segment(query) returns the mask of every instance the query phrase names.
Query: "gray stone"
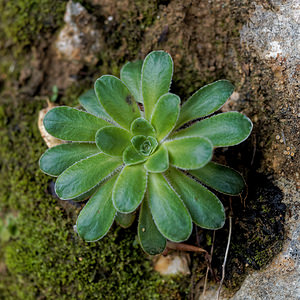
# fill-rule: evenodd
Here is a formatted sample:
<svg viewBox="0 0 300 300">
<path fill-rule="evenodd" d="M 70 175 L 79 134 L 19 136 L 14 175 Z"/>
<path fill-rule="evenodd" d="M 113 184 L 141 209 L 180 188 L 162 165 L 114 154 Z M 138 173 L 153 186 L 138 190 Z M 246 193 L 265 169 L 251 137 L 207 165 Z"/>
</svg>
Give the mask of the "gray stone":
<svg viewBox="0 0 300 300">
<path fill-rule="evenodd" d="M 96 27 L 95 18 L 89 14 L 86 10 L 80 3 L 76 3 L 70 0 L 67 5 L 66 12 L 64 18 L 65 24 L 58 36 L 55 45 L 58 55 L 63 58 L 70 61 L 82 61 L 91 64 L 95 64 L 98 60 L 97 55 L 101 48 L 101 32 Z"/>
<path fill-rule="evenodd" d="M 288 1 L 273 1 L 273 10 L 267 10 L 261 5 L 256 4 L 256 8 L 247 25 L 244 25 L 240 33 L 242 42 L 249 46 L 250 49 L 256 49 L 258 54 L 262 60 L 276 59 L 280 57 L 285 59 L 287 65 L 290 70 L 289 75 L 290 84 L 299 83 L 296 74 L 299 74 L 300 54 L 300 0 L 290 0 Z"/>
<path fill-rule="evenodd" d="M 287 206 L 293 208 L 293 215 L 287 220 L 287 236 L 283 250 L 264 271 L 255 272 L 247 277 L 241 288 L 231 300 L 283 300 L 287 299 L 292 300 L 300 300 L 300 224 L 299 220 L 300 214 L 300 197 L 299 192 L 296 188 L 294 182 L 289 182 L 283 179 L 276 182 L 285 194 L 284 201 Z"/>
<path fill-rule="evenodd" d="M 249 51 L 255 51 L 257 55 L 263 63 L 270 65 L 276 61 L 281 60 L 285 62 L 288 78 L 287 82 L 290 95 L 294 97 L 299 94 L 300 47 L 300 4 L 299 0 L 295 0 L 283 1 L 278 0 L 274 1 L 270 1 L 272 9 L 266 9 L 261 5 L 257 4 L 248 24 L 244 25 L 241 31 L 241 41 Z M 293 300 L 300 299 L 300 200 L 298 186 L 299 175 L 296 171 L 295 180 L 286 179 L 277 175 L 278 179 L 276 183 L 283 193 L 284 197 L 283 202 L 287 205 L 286 226 L 286 238 L 282 252 L 265 269 L 261 271 L 254 272 L 247 277 L 239 291 L 230 299 L 235 300 L 267 300 L 272 299 L 281 300 L 288 299 Z M 278 79 L 277 85 L 281 84 Z M 295 108 L 300 106 L 296 104 Z"/>
</svg>

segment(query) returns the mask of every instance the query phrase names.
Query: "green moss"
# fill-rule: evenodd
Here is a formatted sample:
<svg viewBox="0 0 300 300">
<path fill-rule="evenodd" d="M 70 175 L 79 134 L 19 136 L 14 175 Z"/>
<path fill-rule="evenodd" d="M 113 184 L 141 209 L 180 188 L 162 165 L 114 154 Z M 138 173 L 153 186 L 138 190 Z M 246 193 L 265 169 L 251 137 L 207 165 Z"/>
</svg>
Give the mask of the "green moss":
<svg viewBox="0 0 300 300">
<path fill-rule="evenodd" d="M 162 278 L 152 270 L 151 262 L 141 250 L 139 246 L 134 244 L 136 228 L 125 230 L 114 226 L 106 238 L 96 243 L 86 243 L 79 239 L 73 228 L 80 208 L 54 198 L 49 191 L 53 182 L 51 178 L 43 174 L 38 167 L 38 160 L 46 147 L 40 136 L 37 126 L 37 116 L 44 103 L 27 99 L 0 99 L 0 122 L 4 125 L 0 130 L 1 143 L 0 148 L 0 209 L 4 212 L 14 211 L 18 213 L 17 224 L 18 236 L 13 238 L 7 243 L 0 242 L 0 265 L 4 258 L 8 270 L 4 273 L 0 273 L 0 299 L 35 299 L 39 298 L 50 299 L 173 299 L 186 298 L 188 284 L 188 280 L 180 277 L 168 278 Z"/>
<path fill-rule="evenodd" d="M 63 16 L 65 9 L 66 1 L 36 0 L 16 0 L 14 1 L 0 0 L 1 21 L 0 30 L 3 36 L 18 46 L 14 48 L 14 49 L 18 55 L 24 48 L 37 43 L 47 32 L 55 30 L 61 26 L 63 22 Z"/>
</svg>

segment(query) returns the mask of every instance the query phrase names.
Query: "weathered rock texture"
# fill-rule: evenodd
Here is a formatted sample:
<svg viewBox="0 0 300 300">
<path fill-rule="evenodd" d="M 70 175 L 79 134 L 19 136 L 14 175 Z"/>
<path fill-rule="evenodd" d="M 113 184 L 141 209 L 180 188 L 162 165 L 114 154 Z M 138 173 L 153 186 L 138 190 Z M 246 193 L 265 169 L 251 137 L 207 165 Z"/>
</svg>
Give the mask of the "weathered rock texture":
<svg viewBox="0 0 300 300">
<path fill-rule="evenodd" d="M 266 92 L 273 93 L 276 98 L 271 103 L 277 123 L 273 128 L 275 137 L 270 141 L 271 145 L 270 154 L 266 154 L 266 162 L 276 172 L 277 184 L 283 192 L 284 197 L 283 201 L 287 206 L 285 243 L 282 251 L 264 271 L 254 273 L 248 276 L 241 288 L 232 299 L 237 300 L 274 299 L 278 300 L 289 299 L 300 299 L 300 204 L 299 183 L 299 119 L 300 115 L 299 108 L 300 90 L 299 86 L 300 72 L 300 1 L 289 0 L 291 1 L 272 1 L 272 6 L 268 9 L 257 3 L 248 23 L 244 25 L 241 31 L 241 41 L 247 50 L 252 51 L 262 63 L 272 70 L 273 76 L 273 92 L 270 87 Z"/>
<path fill-rule="evenodd" d="M 85 8 L 80 3 L 76 3 L 70 0 L 67 5 L 66 12 L 64 18 L 65 24 L 59 34 L 55 44 L 58 54 L 67 60 L 72 61 L 83 61 L 87 63 L 93 64 L 97 63 L 98 59 L 97 55 L 101 48 L 101 35 L 99 30 L 95 26 L 96 22 L 95 18 L 88 14 Z"/>
</svg>

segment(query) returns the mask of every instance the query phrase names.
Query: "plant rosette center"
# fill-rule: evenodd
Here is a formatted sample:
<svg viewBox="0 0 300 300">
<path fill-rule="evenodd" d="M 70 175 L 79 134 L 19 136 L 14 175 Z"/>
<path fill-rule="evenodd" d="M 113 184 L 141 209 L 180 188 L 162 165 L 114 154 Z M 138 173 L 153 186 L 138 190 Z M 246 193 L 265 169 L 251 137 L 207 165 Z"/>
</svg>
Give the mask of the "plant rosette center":
<svg viewBox="0 0 300 300">
<path fill-rule="evenodd" d="M 40 169 L 50 176 L 57 176 L 55 190 L 60 199 L 78 201 L 90 199 L 79 214 L 76 225 L 78 234 L 86 241 L 95 241 L 101 239 L 115 221 L 123 227 L 131 226 L 138 210 L 138 237 L 141 247 L 148 253 L 153 255 L 163 252 L 166 246 L 166 241 L 181 242 L 188 239 L 192 231 L 192 222 L 203 228 L 214 230 L 223 227 L 225 220 L 224 207 L 219 199 L 209 188 L 228 195 L 239 195 L 245 186 L 243 178 L 237 171 L 212 161 L 214 148 L 233 146 L 243 142 L 251 133 L 253 123 L 244 115 L 237 112 L 220 113 L 204 119 L 221 108 L 235 89 L 228 80 L 220 80 L 201 88 L 182 104 L 179 96 L 169 92 L 173 73 L 173 62 L 171 56 L 163 51 L 153 51 L 143 61 L 129 62 L 121 70 L 120 79 L 109 75 L 105 75 L 96 80 L 94 88 L 80 96 L 79 101 L 85 111 L 79 110 L 69 107 L 55 107 L 48 112 L 44 119 L 44 127 L 50 135 L 69 142 L 48 149 L 40 159 Z"/>
<path fill-rule="evenodd" d="M 151 136 L 147 137 L 142 135 L 136 135 L 138 136 L 134 136 L 131 140 L 131 142 L 137 152 L 142 155 L 147 156 L 151 155 L 155 150 L 157 148 L 158 144 L 157 140 L 153 137 Z"/>
</svg>

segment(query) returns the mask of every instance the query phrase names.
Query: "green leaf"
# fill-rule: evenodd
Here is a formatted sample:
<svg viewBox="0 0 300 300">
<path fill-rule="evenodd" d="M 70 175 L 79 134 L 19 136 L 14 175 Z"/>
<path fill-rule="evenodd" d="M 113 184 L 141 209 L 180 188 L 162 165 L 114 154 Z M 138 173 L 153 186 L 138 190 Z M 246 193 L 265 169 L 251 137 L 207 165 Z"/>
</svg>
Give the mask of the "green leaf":
<svg viewBox="0 0 300 300">
<path fill-rule="evenodd" d="M 208 138 L 212 143 L 214 147 L 218 147 L 231 146 L 236 145 L 244 141 L 250 134 L 252 130 L 253 125 L 249 118 L 242 114 L 238 112 L 228 112 L 219 114 L 196 123 L 189 127 L 176 133 L 172 138 L 176 137 L 174 138 L 189 136 L 200 136 Z"/>
<path fill-rule="evenodd" d="M 121 80 L 125 83 L 129 90 L 132 94 L 137 102 L 143 103 L 141 89 L 141 76 L 143 61 L 139 60 L 134 62 L 129 62 L 124 65 L 121 70 L 120 75 Z"/>
<path fill-rule="evenodd" d="M 113 223 L 116 211 L 112 203 L 111 193 L 116 179 L 116 176 L 115 176 L 104 183 L 84 207 L 80 213 L 78 217 L 76 225 L 78 233 L 80 237 L 87 241 L 95 241 L 100 239 L 107 234 L 110 228 Z"/>
<path fill-rule="evenodd" d="M 180 242 L 186 240 L 190 235 L 192 231 L 192 222 L 191 217 L 188 211 L 179 197 L 160 173 L 150 173 L 148 178 L 149 194 L 149 204 L 154 221 L 158 229 L 163 236 L 172 241 L 176 242 Z"/>
<path fill-rule="evenodd" d="M 95 92 L 97 96 L 105 110 L 113 119 L 118 124 L 126 129 L 130 129 L 131 122 L 137 118 L 141 116 L 140 111 L 136 103 L 128 89 L 122 81 L 115 77 L 110 75 L 104 75 L 98 79 L 95 83 Z"/>
<path fill-rule="evenodd" d="M 134 136 L 131 140 L 132 145 L 133 145 L 137 152 L 138 152 L 144 156 L 148 156 L 157 148 L 158 144 L 158 143 L 155 138 L 150 136 L 148 137 L 143 136 L 141 135 L 137 135 L 139 136 Z"/>
<path fill-rule="evenodd" d="M 168 152 L 165 146 L 163 145 L 161 145 L 156 152 L 154 152 L 144 165 L 145 168 L 150 172 L 156 173 L 160 173 L 165 171 L 168 169 L 169 165 L 169 161 Z"/>
<path fill-rule="evenodd" d="M 45 173 L 52 176 L 56 176 L 60 175 L 63 171 L 78 161 L 100 152 L 96 145 L 93 143 L 68 143 L 64 144 L 58 145 L 48 149 L 41 157 L 39 163 L 41 170 Z"/>
<path fill-rule="evenodd" d="M 143 118 L 137 118 L 136 121 L 135 119 L 131 125 L 131 131 L 133 134 L 134 135 L 155 136 L 155 131 L 151 124 L 146 120 Z"/>
<path fill-rule="evenodd" d="M 221 108 L 228 99 L 234 90 L 234 86 L 230 82 L 226 80 L 220 80 L 213 83 L 209 84 L 205 86 L 200 89 L 189 98 L 183 105 L 181 109 L 179 118 L 175 128 L 181 127 L 185 123 L 211 114 Z"/>
<path fill-rule="evenodd" d="M 122 156 L 122 154 L 125 149 L 130 143 L 131 135 L 128 131 L 118 127 L 112 126 L 108 126 L 99 130 L 96 135 L 96 143 L 99 149 L 105 153 L 109 155 L 116 156 Z"/>
<path fill-rule="evenodd" d="M 205 165 L 211 160 L 213 148 L 211 143 L 208 139 L 201 137 L 187 137 L 183 138 L 180 138 L 165 142 L 164 144 L 167 148 L 169 155 L 170 163 L 173 165 L 182 169 L 197 169 Z"/>
<path fill-rule="evenodd" d="M 88 191 L 98 184 L 101 181 L 114 172 L 116 168 L 123 164 L 122 163 L 121 159 L 117 157 L 111 157 L 103 153 L 100 153 L 80 161 L 71 166 L 62 173 L 58 178 L 55 185 L 55 189 L 57 194 L 60 199 L 65 200 L 74 198 Z"/>
<path fill-rule="evenodd" d="M 127 228 L 131 226 L 135 220 L 136 214 L 135 212 L 131 213 L 125 214 L 118 212 L 117 213 L 115 219 L 116 223 L 123 228 Z"/>
<path fill-rule="evenodd" d="M 169 180 L 176 191 L 180 194 L 181 198 L 188 209 L 191 215 L 193 221 L 199 226 L 208 229 L 218 229 L 224 226 L 225 218 L 224 208 L 222 204 L 218 198 L 211 192 L 201 185 L 201 184 L 190 178 L 174 168 L 170 168 L 166 175 Z"/>
<path fill-rule="evenodd" d="M 125 213 L 130 213 L 136 210 L 136 209 L 140 204 L 144 196 L 146 188 L 147 180 L 147 173 L 142 164 L 137 164 L 139 165 L 125 166 L 119 175 L 114 187 L 112 197 L 114 206 L 118 212 Z"/>
<path fill-rule="evenodd" d="M 124 150 L 123 155 L 123 162 L 127 165 L 131 165 L 140 163 L 146 160 L 147 158 L 147 157 L 140 154 L 136 151 L 133 145 L 130 145 Z"/>
<path fill-rule="evenodd" d="M 99 189 L 100 183 L 98 184 L 94 187 L 88 191 L 76 197 L 71 199 L 71 200 L 75 202 L 79 202 L 84 201 L 88 199 Z"/>
<path fill-rule="evenodd" d="M 240 194 L 245 186 L 244 179 L 239 173 L 232 169 L 228 167 L 212 162 L 199 169 L 189 171 L 192 175 L 208 186 L 222 193 L 232 195 L 236 195 Z"/>
<path fill-rule="evenodd" d="M 159 142 L 168 135 L 173 129 L 177 121 L 180 110 L 180 99 L 176 94 L 167 93 L 159 98 L 159 99 L 155 106 L 151 120 L 151 123 L 155 129 L 157 134 L 156 136 Z"/>
<path fill-rule="evenodd" d="M 162 253 L 166 247 L 166 238 L 162 236 L 162 235 L 158 230 L 152 218 L 152 217 L 148 202 L 147 197 L 145 197 L 140 210 L 139 220 L 138 227 L 138 235 L 141 246 L 144 251 L 150 255 L 154 255 Z"/>
<path fill-rule="evenodd" d="M 57 138 L 70 141 L 94 141 L 96 132 L 101 128 L 111 124 L 88 113 L 69 107 L 62 106 L 60 107 L 56 107 L 50 110 L 46 115 L 43 122 L 46 130 L 49 134 Z"/>
<path fill-rule="evenodd" d="M 173 71 L 173 62 L 171 57 L 168 53 L 161 51 L 153 51 L 145 58 L 142 69 L 142 92 L 145 114 L 146 119 L 150 120 L 153 110 L 157 101 L 160 97 L 168 92 L 170 87 Z"/>
<path fill-rule="evenodd" d="M 107 120 L 112 121 L 112 118 L 107 114 L 97 97 L 94 90 L 92 89 L 84 93 L 79 97 L 79 101 L 81 105 L 87 112 L 96 116 L 103 119 Z"/>
</svg>

